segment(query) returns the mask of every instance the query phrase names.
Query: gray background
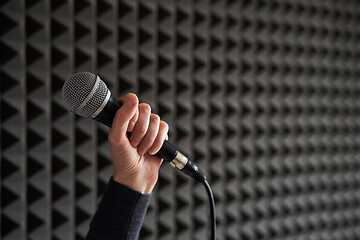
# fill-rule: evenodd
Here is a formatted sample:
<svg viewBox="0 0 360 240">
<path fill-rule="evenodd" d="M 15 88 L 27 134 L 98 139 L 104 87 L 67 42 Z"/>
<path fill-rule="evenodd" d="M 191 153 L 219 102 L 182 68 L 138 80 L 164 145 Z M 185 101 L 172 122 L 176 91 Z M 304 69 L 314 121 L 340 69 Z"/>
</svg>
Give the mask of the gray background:
<svg viewBox="0 0 360 240">
<path fill-rule="evenodd" d="M 208 177 L 216 198 L 218 239 L 360 239 L 360 81 L 360 5 L 358 1 L 262 0 L 214 0 L 182 1 L 158 0 L 86 1 L 2 0 L 0 4 L 1 112 L 1 239 L 84 239 L 93 213 L 112 171 L 107 140 L 107 128 L 91 120 L 78 118 L 66 110 L 61 100 L 61 89 L 65 80 L 74 72 L 87 71 L 99 74 L 116 97 L 133 91 L 170 125 L 170 140 L 200 166 Z M 208 201 L 204 188 L 164 163 L 141 234 L 141 239 L 207 239 L 209 234 Z"/>
</svg>

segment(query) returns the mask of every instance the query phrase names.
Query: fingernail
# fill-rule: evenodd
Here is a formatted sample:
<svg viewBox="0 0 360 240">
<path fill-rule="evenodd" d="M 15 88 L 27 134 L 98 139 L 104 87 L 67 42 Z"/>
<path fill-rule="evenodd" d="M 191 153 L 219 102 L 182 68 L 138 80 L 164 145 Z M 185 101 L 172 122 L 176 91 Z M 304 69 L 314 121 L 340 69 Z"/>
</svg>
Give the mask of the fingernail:
<svg viewBox="0 0 360 240">
<path fill-rule="evenodd" d="M 128 127 L 128 131 L 131 132 L 133 131 L 135 126 L 135 122 L 134 121 L 130 121 Z"/>
<path fill-rule="evenodd" d="M 159 151 L 161 147 L 160 148 L 153 150 L 154 149 L 150 149 L 148 152 L 150 155 L 154 155 Z"/>
</svg>

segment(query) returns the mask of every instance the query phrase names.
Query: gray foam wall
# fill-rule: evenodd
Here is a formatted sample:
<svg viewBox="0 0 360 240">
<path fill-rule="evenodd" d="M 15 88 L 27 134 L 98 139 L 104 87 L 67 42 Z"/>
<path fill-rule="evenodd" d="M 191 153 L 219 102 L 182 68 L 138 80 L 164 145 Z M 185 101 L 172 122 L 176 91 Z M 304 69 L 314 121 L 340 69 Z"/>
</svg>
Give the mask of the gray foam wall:
<svg viewBox="0 0 360 240">
<path fill-rule="evenodd" d="M 134 91 L 170 124 L 170 140 L 200 166 L 209 178 L 216 199 L 218 239 L 360 239 L 360 81 L 360 6 L 357 0 L 320 1 L 300 0 L 237 0 L 160 1 L 150 0 L 48 1 L 2 0 L 0 4 L 1 112 L 1 238 L 5 240 L 16 239 L 84 239 L 92 216 L 112 171 L 107 139 L 107 129 L 91 120 L 78 118 L 66 110 L 61 100 L 61 89 L 65 80 L 74 72 L 87 71 L 99 74 L 116 97 Z M 141 233 L 141 239 L 209 239 L 208 199 L 202 186 L 164 164 Z"/>
</svg>

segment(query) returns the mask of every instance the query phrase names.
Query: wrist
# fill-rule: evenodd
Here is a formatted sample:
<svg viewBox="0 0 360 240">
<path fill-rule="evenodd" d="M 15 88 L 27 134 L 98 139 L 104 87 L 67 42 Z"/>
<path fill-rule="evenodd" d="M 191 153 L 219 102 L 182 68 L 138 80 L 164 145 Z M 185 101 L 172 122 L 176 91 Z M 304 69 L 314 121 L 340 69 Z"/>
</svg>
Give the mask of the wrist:
<svg viewBox="0 0 360 240">
<path fill-rule="evenodd" d="M 149 194 L 151 193 L 153 189 L 155 184 L 149 183 L 143 178 L 142 179 L 138 177 L 132 177 L 127 174 L 126 175 L 113 172 L 113 180 L 128 187 L 143 194 Z"/>
</svg>

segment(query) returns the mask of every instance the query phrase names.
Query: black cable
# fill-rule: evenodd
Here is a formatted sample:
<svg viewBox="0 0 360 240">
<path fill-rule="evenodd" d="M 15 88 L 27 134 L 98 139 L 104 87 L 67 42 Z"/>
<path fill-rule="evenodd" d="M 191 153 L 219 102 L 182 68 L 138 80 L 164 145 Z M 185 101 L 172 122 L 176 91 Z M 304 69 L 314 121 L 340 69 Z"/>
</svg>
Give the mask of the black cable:
<svg viewBox="0 0 360 240">
<path fill-rule="evenodd" d="M 211 225 L 211 240 L 215 240 L 216 234 L 216 223 L 215 208 L 215 204 L 213 194 L 210 186 L 206 179 L 205 178 L 202 182 L 205 188 L 209 198 L 210 211 Z"/>
</svg>

